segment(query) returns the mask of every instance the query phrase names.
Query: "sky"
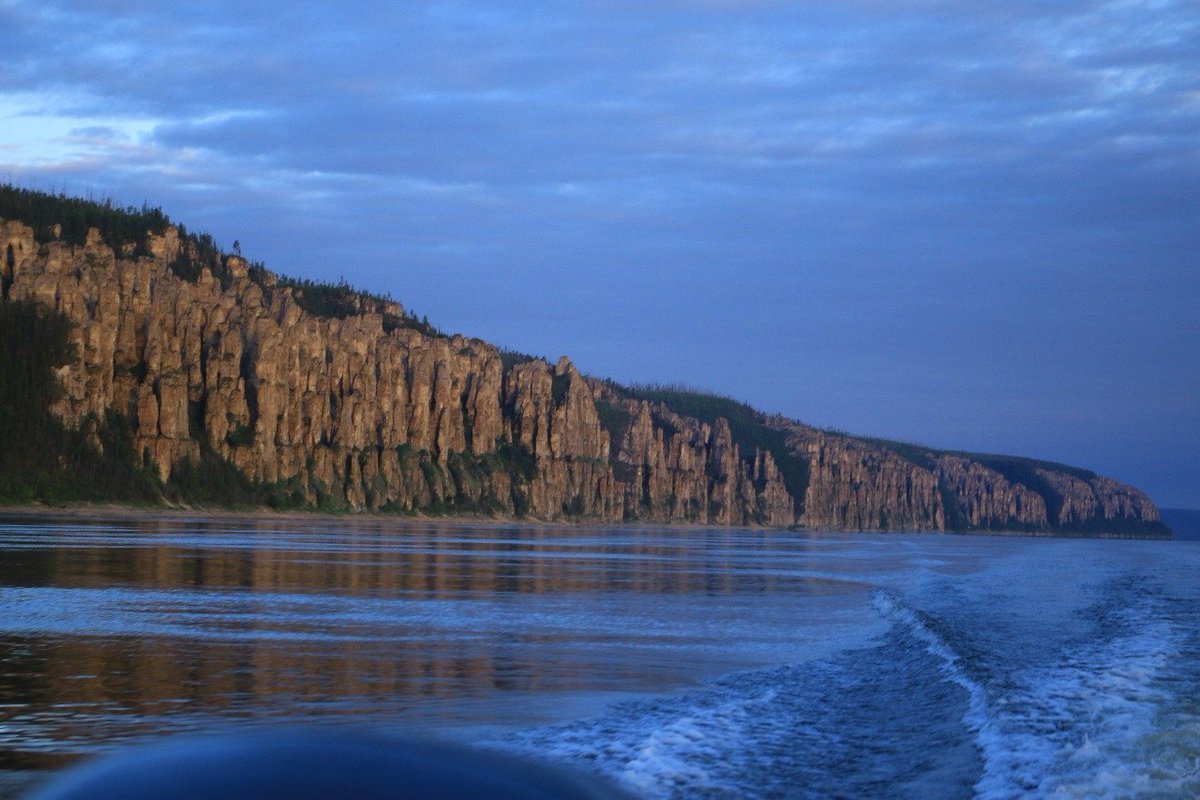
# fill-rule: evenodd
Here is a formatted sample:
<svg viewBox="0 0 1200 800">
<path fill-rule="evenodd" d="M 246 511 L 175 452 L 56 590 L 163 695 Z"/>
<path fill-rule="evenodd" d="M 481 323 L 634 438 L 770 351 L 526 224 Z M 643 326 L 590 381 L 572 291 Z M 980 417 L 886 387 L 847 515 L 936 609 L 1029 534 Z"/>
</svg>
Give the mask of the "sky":
<svg viewBox="0 0 1200 800">
<path fill-rule="evenodd" d="M 771 2 L 767 0 L 573 0 L 569 2 L 191 2 L 0 0 L 0 181 L 154 207 L 281 273 L 385 292 L 440 327 L 554 359 L 567 353 L 583 372 L 624 382 L 681 384 L 715 391 L 814 425 L 956 449 L 1026 455 L 1084 466 L 1144 488 L 1161 507 L 1200 507 L 1200 5 L 1194 1 L 936 0 Z"/>
</svg>

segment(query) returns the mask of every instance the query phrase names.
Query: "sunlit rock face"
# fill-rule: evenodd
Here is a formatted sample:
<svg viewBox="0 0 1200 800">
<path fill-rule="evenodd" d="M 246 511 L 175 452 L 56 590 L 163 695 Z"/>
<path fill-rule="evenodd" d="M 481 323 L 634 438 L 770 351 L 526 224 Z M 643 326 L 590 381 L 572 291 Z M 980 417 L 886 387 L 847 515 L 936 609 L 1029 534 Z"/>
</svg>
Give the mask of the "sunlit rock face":
<svg viewBox="0 0 1200 800">
<path fill-rule="evenodd" d="M 678 416 L 670 436 L 652 421 L 648 403 L 636 404 L 640 424 L 615 445 L 599 421 L 593 387 L 565 357 L 556 364 L 528 360 L 505 371 L 498 349 L 480 340 L 432 335 L 402 327 L 387 330 L 381 313 L 363 313 L 330 320 L 308 313 L 297 303 L 296 290 L 280 286 L 270 274 L 253 276 L 243 259 L 226 256 L 227 286 L 204 268 L 192 283 L 168 268 L 187 246 L 172 227 L 150 241 L 152 257 L 132 258 L 116 253 L 93 232 L 83 246 L 35 242 L 31 228 L 7 221 L 0 230 L 3 246 L 13 245 L 14 263 L 4 276 L 12 299 L 33 298 L 71 318 L 78 358 L 61 371 L 64 394 L 54 410 L 71 427 L 111 409 L 126 415 L 135 428 L 135 447 L 165 480 L 180 461 L 198 459 L 203 443 L 253 479 L 268 483 L 289 482 L 310 500 L 357 509 L 465 509 L 506 516 L 520 513 L 544 519 L 567 517 L 784 525 L 793 523 L 792 504 L 768 453 L 741 454 L 724 431 Z M 616 478 L 617 463 L 630 468 L 633 480 Z"/>
<path fill-rule="evenodd" d="M 491 516 L 649 521 L 851 530 L 1052 529 L 1109 520 L 1157 521 L 1157 509 L 1143 493 L 1110 479 L 1038 468 L 1014 477 L 968 457 L 927 451 L 907 456 L 887 446 L 773 417 L 755 422 L 787 443 L 785 450 L 761 447 L 739 438 L 726 418 L 697 419 L 580 373 L 570 361 L 506 360 L 487 342 L 394 323 L 405 316 L 399 304 L 341 316 L 319 316 L 302 308 L 300 291 L 236 256 L 224 256 L 222 275 L 198 267 L 195 280 L 184 279 L 171 265 L 196 263 L 191 243 L 171 227 L 149 239 L 148 254 L 135 257 L 129 245 L 114 250 L 93 228 L 82 245 L 36 240 L 32 229 L 19 221 L 0 221 L 0 282 L 6 299 L 34 299 L 71 319 L 76 358 L 59 371 L 64 393 L 53 409 L 67 426 L 78 427 L 112 409 L 129 418 L 137 454 L 164 479 L 208 449 L 257 482 L 284 485 L 311 504 L 352 509 L 472 512 Z"/>
<path fill-rule="evenodd" d="M 815 528 L 875 530 L 945 530 L 945 515 L 937 475 L 885 449 L 843 436 L 831 434 L 795 423 L 780 421 L 791 446 L 808 457 L 810 477 L 801 519 L 807 526 Z"/>
</svg>

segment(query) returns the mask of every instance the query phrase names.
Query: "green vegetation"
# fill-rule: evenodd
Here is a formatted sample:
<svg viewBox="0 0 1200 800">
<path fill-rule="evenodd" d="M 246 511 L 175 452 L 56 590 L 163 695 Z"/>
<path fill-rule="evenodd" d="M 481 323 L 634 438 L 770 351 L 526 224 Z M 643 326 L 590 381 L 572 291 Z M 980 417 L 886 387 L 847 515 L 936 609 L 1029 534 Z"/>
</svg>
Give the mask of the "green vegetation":
<svg viewBox="0 0 1200 800">
<path fill-rule="evenodd" d="M 254 427 L 240 422 L 237 422 L 232 430 L 226 434 L 226 442 L 232 446 L 249 446 L 253 444 L 255 439 L 255 431 Z"/>
<path fill-rule="evenodd" d="M 944 454 L 977 461 L 1002 474 L 1011 481 L 1026 483 L 1019 477 L 1032 475 L 1036 469 L 1064 473 L 1084 481 L 1088 481 L 1097 477 L 1096 473 L 1085 469 L 1059 463 L 1017 456 L 985 454 L 956 451 L 946 451 Z"/>
<path fill-rule="evenodd" d="M 628 411 L 622 407 L 610 403 L 604 400 L 597 400 L 596 405 L 600 423 L 603 429 L 609 433 L 611 445 L 610 450 L 610 461 L 615 462 L 618 450 L 632 422 L 632 418 Z"/>
<path fill-rule="evenodd" d="M 398 329 L 412 329 L 429 336 L 445 337 L 446 334 L 431 324 L 427 317 L 418 318 L 415 314 L 406 312 L 398 315 L 388 310 L 396 303 L 390 296 L 374 294 L 354 289 L 344 278 L 337 283 L 325 282 L 279 276 L 276 284 L 281 287 L 290 288 L 297 303 L 303 309 L 314 316 L 330 319 L 343 319 L 349 316 L 374 313 L 382 315 L 384 328 L 387 333 Z"/>
<path fill-rule="evenodd" d="M 554 374 L 552 377 L 552 398 L 555 406 L 561 405 L 565 399 L 570 385 L 571 379 L 569 374 Z"/>
<path fill-rule="evenodd" d="M 52 194 L 20 188 L 8 183 L 0 184 L 0 218 L 21 221 L 33 228 L 36 240 L 47 242 L 59 239 L 70 245 L 83 245 L 90 227 L 96 227 L 107 243 L 133 244 L 135 256 L 148 255 L 148 233 L 161 234 L 171 223 L 160 208 L 142 207 L 118 207 L 109 199 L 100 201 L 70 197 L 64 194 Z M 60 226 L 60 236 L 54 236 L 54 226 Z"/>
<path fill-rule="evenodd" d="M 278 284 L 292 289 L 297 302 L 302 308 L 318 317 L 343 319 L 349 316 L 364 313 L 383 313 L 383 305 L 388 302 L 385 298 L 372 296 L 356 292 L 343 278 L 337 284 L 304 279 L 294 279 L 281 276 Z"/>
<path fill-rule="evenodd" d="M 148 464 L 149 458 L 135 451 L 133 430 L 127 417 L 109 409 L 102 420 L 89 416 L 78 430 L 66 429 L 49 409 L 62 394 L 53 369 L 66 363 L 73 356 L 69 340 L 71 325 L 65 317 L 32 302 L 0 302 L 0 342 L 21 342 L 21 346 L 0 347 L 0 482 L 0 499 L 9 503 L 104 501 L 140 503 L 182 502 L 226 506 L 303 507 L 304 495 L 297 486 L 260 484 L 251 480 L 202 442 L 199 463 L 183 462 L 175 466 L 165 484 Z"/>
<path fill-rule="evenodd" d="M 35 238 L 42 243 L 58 240 L 70 245 L 84 245 L 88 229 L 95 226 L 109 246 L 127 255 L 138 257 L 151 255 L 148 245 L 150 235 L 162 235 L 173 223 L 160 208 L 119 206 L 110 199 L 100 201 L 34 191 L 0 183 L 0 218 L 20 220 L 34 229 Z M 279 276 L 276 285 L 292 289 L 301 308 L 318 317 L 341 319 L 354 314 L 377 313 L 383 315 L 385 330 L 412 329 L 431 336 L 446 336 L 425 318 L 409 313 L 398 315 L 388 312 L 394 301 L 389 297 L 356 290 L 344 280 L 332 283 Z M 188 282 L 197 283 L 205 267 L 226 290 L 234 280 L 228 257 L 209 233 L 193 233 L 181 224 L 176 226 L 182 245 L 178 254 L 168 265 L 172 272 Z M 248 267 L 249 278 L 269 293 L 267 270 L 261 262 L 251 262 Z M 240 245 L 235 243 L 234 249 L 240 257 Z"/>
<path fill-rule="evenodd" d="M 468 451 L 458 453 L 450 453 L 447 459 L 447 471 L 454 489 L 454 495 L 442 501 L 442 505 L 433 510 L 442 513 L 467 513 L 490 514 L 498 513 L 504 510 L 503 504 L 488 491 L 491 475 L 500 467 L 493 458 Z M 422 462 L 422 470 L 429 464 L 441 473 L 441 468 L 434 462 Z"/>
<path fill-rule="evenodd" d="M 853 436 L 841 431 L 825 431 L 889 451 L 917 466 L 930 471 L 936 470 L 936 459 L 937 453 L 922 445 L 878 438 Z"/>
<path fill-rule="evenodd" d="M 939 478 L 938 483 L 938 491 L 943 504 L 946 531 L 967 531 L 971 526 L 959 503 L 955 492 L 944 481 Z"/>
<path fill-rule="evenodd" d="M 35 239 L 43 243 L 58 241 L 75 246 L 84 245 L 89 228 L 96 227 L 103 240 L 122 255 L 137 257 L 150 256 L 149 239 L 150 235 L 162 235 L 172 224 L 170 219 L 161 209 L 144 204 L 140 207 L 116 205 L 111 198 L 100 200 L 76 198 L 63 194 L 46 193 L 22 188 L 7 184 L 0 184 L 0 218 L 19 220 L 33 228 Z M 183 246 L 178 256 L 168 266 L 175 274 L 195 284 L 205 266 L 226 288 L 232 281 L 232 274 L 227 266 L 227 260 L 211 235 L 191 233 L 181 224 L 177 228 Z"/>
<path fill-rule="evenodd" d="M 507 472 L 514 483 L 528 483 L 536 477 L 536 459 L 533 453 L 524 445 L 519 442 L 509 442 L 502 439 L 497 439 L 493 453 L 481 457 L 493 462 L 496 466 Z"/>
<path fill-rule="evenodd" d="M 69 341 L 70 323 L 63 315 L 55 313 L 31 301 L 13 301 L 0 304 L 0 388 L 0 429 L 4 429 L 3 445 L 9 448 L 28 444 L 13 440 L 35 440 L 49 436 L 54 420 L 47 408 L 60 397 L 61 391 L 53 375 L 53 369 L 67 363 L 72 354 L 72 347 Z"/>
<path fill-rule="evenodd" d="M 514 366 L 521 363 L 540 361 L 548 363 L 546 359 L 526 353 L 500 347 L 499 352 L 501 357 L 503 372 L 506 374 L 511 371 Z"/>
<path fill-rule="evenodd" d="M 1076 523 L 1061 525 L 1053 530 L 1056 535 L 1071 535 L 1090 536 L 1096 534 L 1115 534 L 1121 536 L 1161 538 L 1171 538 L 1172 534 L 1171 528 L 1161 521 L 1149 522 L 1132 518 L 1117 518 L 1108 520 L 1093 519 L 1085 523 Z"/>
<path fill-rule="evenodd" d="M 194 284 L 198 282 L 206 267 L 224 290 L 232 286 L 234 275 L 227 256 L 222 252 L 211 235 L 207 233 L 191 233 L 181 224 L 177 228 L 181 243 L 179 253 L 168 265 L 169 269 L 180 278 Z M 248 268 L 249 274 L 262 286 L 262 278 L 265 274 L 265 269 L 261 264 L 256 262 Z"/>
<path fill-rule="evenodd" d="M 1047 517 L 1051 525 L 1058 525 L 1064 500 L 1062 495 L 1043 477 L 1037 471 L 1044 462 L 1039 462 L 1029 459 L 1000 456 L 980 456 L 975 458 L 982 465 L 999 473 L 1011 483 L 1023 485 L 1041 496 L 1045 502 Z"/>
<path fill-rule="evenodd" d="M 1083 522 L 1066 523 L 1061 520 L 1064 497 L 1037 471 L 1060 472 L 1086 482 L 1098 477 L 1096 472 L 1064 464 L 1025 457 L 956 452 L 951 451 L 950 455 L 974 460 L 1004 476 L 1011 483 L 1022 484 L 1042 497 L 1045 503 L 1050 526 L 1062 532 L 1085 533 L 1111 533 L 1135 535 L 1163 535 L 1170 531 L 1162 522 L 1145 522 L 1139 519 L 1125 518 L 1106 519 L 1095 517 Z"/>
<path fill-rule="evenodd" d="M 253 481 L 204 442 L 200 445 L 200 459 L 196 462 L 182 460 L 173 466 L 167 483 L 161 487 L 162 497 L 173 502 L 212 507 L 299 509 L 307 506 L 305 494 L 297 479 L 271 484 Z"/>
<path fill-rule="evenodd" d="M 1040 496 L 1045 504 L 1049 526 L 1058 532 L 1077 533 L 1110 533 L 1136 535 L 1163 535 L 1168 529 L 1161 523 L 1149 523 L 1129 518 L 1107 519 L 1096 517 L 1083 522 L 1066 523 L 1061 520 L 1064 497 L 1039 471 L 1062 473 L 1086 482 L 1098 477 L 1093 471 L 1060 463 L 1024 457 L 959 451 L 941 451 L 911 443 L 868 437 L 855 437 L 840 431 L 827 431 L 888 450 L 924 469 L 936 472 L 936 459 L 942 456 L 951 456 L 975 462 L 1002 475 L 1009 483 L 1022 485 Z M 942 499 L 947 530 L 968 530 L 972 528 L 960 506 L 954 491 L 939 479 L 938 489 Z M 1010 520 L 996 521 L 983 529 L 1040 531 L 1044 529 Z"/>
<path fill-rule="evenodd" d="M 65 317 L 31 302 L 0 302 L 0 341 L 7 345 L 0 349 L 0 473 L 0 498 L 7 502 L 60 502 L 80 500 L 118 500 L 132 502 L 155 501 L 158 488 L 152 471 L 143 467 L 143 459 L 134 451 L 132 433 L 125 418 L 111 411 L 101 420 L 89 417 L 79 430 L 67 430 L 49 409 L 62 393 L 53 370 L 71 359 L 70 324 Z"/>
<path fill-rule="evenodd" d="M 536 475 L 536 462 L 532 453 L 523 445 L 498 439 L 492 453 L 477 453 L 470 451 L 452 452 L 447 455 L 445 468 L 426 451 L 420 451 L 418 466 L 426 483 L 434 493 L 434 499 L 425 511 L 437 514 L 472 513 L 489 515 L 506 512 L 510 507 L 518 518 L 526 516 L 529 506 L 528 485 Z M 506 473 L 510 489 L 508 498 L 496 497 L 491 490 L 492 476 Z M 452 489 L 447 495 L 442 487 Z"/>
</svg>

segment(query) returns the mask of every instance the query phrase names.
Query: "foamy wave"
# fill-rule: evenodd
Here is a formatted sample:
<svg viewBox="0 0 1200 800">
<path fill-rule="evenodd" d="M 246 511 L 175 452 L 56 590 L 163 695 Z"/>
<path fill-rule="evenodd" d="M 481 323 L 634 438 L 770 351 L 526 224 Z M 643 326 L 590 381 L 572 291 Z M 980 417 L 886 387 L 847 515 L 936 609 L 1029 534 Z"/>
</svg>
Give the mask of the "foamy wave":
<svg viewBox="0 0 1200 800">
<path fill-rule="evenodd" d="M 655 702 L 626 704 L 615 708 L 609 716 L 557 728 L 535 731 L 496 744 L 556 761 L 589 764 L 639 797 L 738 796 L 742 793 L 721 774 L 737 757 L 747 738 L 746 726 L 775 698 L 775 690 L 759 686 L 751 692 L 695 691 Z"/>
<path fill-rule="evenodd" d="M 880 590 L 874 593 L 872 599 L 874 606 L 882 616 L 902 625 L 925 646 L 926 651 L 939 660 L 939 667 L 946 678 L 964 689 L 968 695 L 968 705 L 962 721 L 974 735 L 984 760 L 985 774 L 992 770 L 1004 752 L 1003 737 L 990 711 L 986 690 L 963 669 L 960 655 L 922 620 L 918 613 L 888 593 Z"/>
<path fill-rule="evenodd" d="M 1108 614 L 1102 625 L 1111 631 L 1129 633 L 1089 641 L 1067 650 L 1051 665 L 1021 668 L 1015 654 L 992 653 L 1005 679 L 988 684 L 991 694 L 964 670 L 960 655 L 915 611 L 887 593 L 877 592 L 873 601 L 880 614 L 902 626 L 940 660 L 944 676 L 968 691 L 971 700 L 963 721 L 973 731 L 985 765 L 975 790 L 979 798 L 1041 797 L 1054 798 L 1165 796 L 1191 796 L 1200 788 L 1200 720 L 1193 716 L 1166 724 L 1162 717 L 1173 696 L 1160 679 L 1170 671 L 1183 643 L 1179 634 L 1153 607 L 1153 599 L 1141 595 L 1118 614 Z"/>
<path fill-rule="evenodd" d="M 734 701 L 671 721 L 649 732 L 636 748 L 636 753 L 617 774 L 621 782 L 645 797 L 665 797 L 680 789 L 711 790 L 720 788 L 720 783 L 711 772 L 712 765 L 721 763 L 724 749 L 729 741 L 741 741 L 750 705 L 769 702 L 774 693 L 769 691 L 748 701 Z"/>
<path fill-rule="evenodd" d="M 906 604 L 894 594 L 880 590 L 872 596 L 873 606 L 891 629 L 876 645 L 829 659 L 728 675 L 705 687 L 613 706 L 601 717 L 511 735 L 498 745 L 594 769 L 643 797 L 830 796 L 950 796 L 1062 798 L 1085 797 L 1200 796 L 1200 717 L 1186 692 L 1176 696 L 1171 687 L 1195 685 L 1196 648 L 1144 592 L 1114 592 L 1130 605 L 1102 608 L 1091 635 L 1028 652 L 1002 628 L 983 636 L 970 626 L 977 617 L 934 616 Z"/>
<path fill-rule="evenodd" d="M 1090 642 L 1063 654 L 1058 664 L 1018 672 L 999 709 L 999 722 L 1004 731 L 1004 757 L 991 766 L 977 787 L 982 797 L 1009 797 L 1015 778 L 1033 795 L 1058 798 L 1089 797 L 1182 796 L 1200 780 L 1196 746 L 1171 755 L 1181 731 L 1170 731 L 1170 741 L 1162 741 L 1161 712 L 1173 697 L 1159 682 L 1181 645 L 1173 628 L 1166 622 L 1139 622 L 1132 620 L 1139 632 L 1102 642 Z M 1130 611 L 1144 620 L 1151 615 Z"/>
</svg>

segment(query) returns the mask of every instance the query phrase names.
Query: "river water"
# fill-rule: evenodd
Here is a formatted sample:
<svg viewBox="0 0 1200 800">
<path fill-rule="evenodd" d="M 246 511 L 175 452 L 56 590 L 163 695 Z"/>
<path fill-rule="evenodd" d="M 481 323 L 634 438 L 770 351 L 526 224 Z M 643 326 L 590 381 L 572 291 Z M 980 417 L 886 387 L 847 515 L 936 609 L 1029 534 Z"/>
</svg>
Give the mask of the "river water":
<svg viewBox="0 0 1200 800">
<path fill-rule="evenodd" d="M 446 739 L 535 756 L 600 774 L 644 797 L 1200 797 L 1200 543 L 886 534 L 859 535 L 692 528 L 556 527 L 341 518 L 80 517 L 0 514 L 0 796 L 13 795 L 77 758 L 173 734 L 267 725 L 351 726 Z"/>
</svg>

